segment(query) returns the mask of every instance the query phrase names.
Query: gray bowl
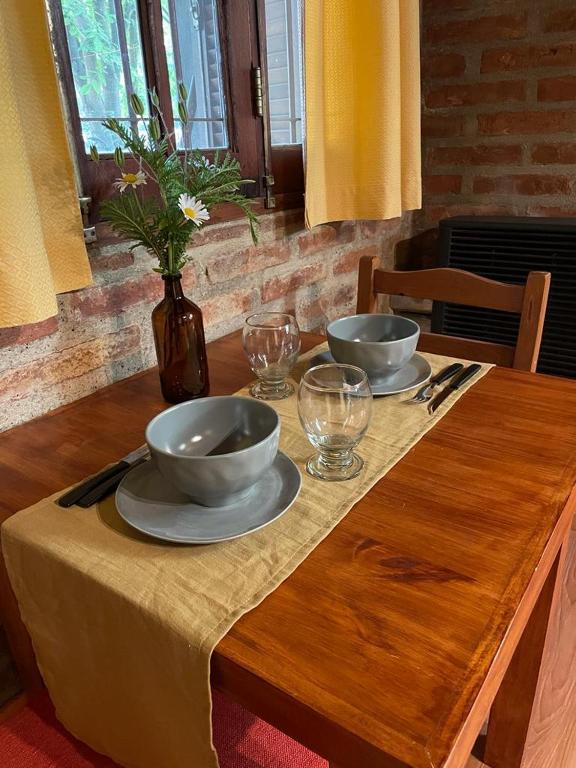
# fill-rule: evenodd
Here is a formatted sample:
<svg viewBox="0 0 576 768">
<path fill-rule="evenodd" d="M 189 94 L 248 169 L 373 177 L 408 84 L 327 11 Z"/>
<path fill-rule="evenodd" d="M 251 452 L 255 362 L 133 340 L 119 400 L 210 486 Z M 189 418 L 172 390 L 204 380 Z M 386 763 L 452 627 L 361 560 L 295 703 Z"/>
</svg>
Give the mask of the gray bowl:
<svg viewBox="0 0 576 768">
<path fill-rule="evenodd" d="M 337 362 L 354 365 L 363 369 L 369 377 L 375 379 L 390 376 L 407 364 L 415 353 L 420 331 L 418 324 L 410 319 L 390 314 L 361 314 L 338 319 L 327 326 L 328 342 L 331 354 Z"/>
<path fill-rule="evenodd" d="M 277 454 L 280 431 L 280 420 L 273 408 L 260 401 L 242 397 L 222 396 L 203 398 L 179 404 L 162 412 L 149 423 L 146 430 L 146 440 L 153 460 L 164 478 L 194 501 L 205 506 L 223 506 L 232 504 L 246 497 L 253 486 L 272 464 Z"/>
</svg>

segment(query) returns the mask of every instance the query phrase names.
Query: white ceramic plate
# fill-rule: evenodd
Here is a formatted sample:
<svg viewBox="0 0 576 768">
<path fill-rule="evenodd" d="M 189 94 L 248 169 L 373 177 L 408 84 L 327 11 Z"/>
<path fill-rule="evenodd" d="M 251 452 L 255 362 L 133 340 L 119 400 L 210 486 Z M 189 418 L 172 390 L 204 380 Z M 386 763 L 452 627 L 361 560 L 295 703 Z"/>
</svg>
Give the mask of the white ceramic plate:
<svg viewBox="0 0 576 768">
<path fill-rule="evenodd" d="M 299 469 L 289 457 L 279 451 L 276 459 L 247 497 L 237 504 L 224 507 L 207 507 L 191 502 L 189 498 L 168 484 L 150 460 L 136 467 L 124 477 L 116 492 L 116 506 L 121 517 L 132 527 L 155 538 L 176 543 L 207 544 L 237 538 L 262 528 L 280 517 L 291 505 L 299 493 L 302 481 Z"/>
<path fill-rule="evenodd" d="M 396 394 L 408 391 L 422 385 L 428 381 L 432 373 L 430 365 L 426 359 L 417 353 L 415 353 L 407 365 L 392 375 L 383 379 L 370 379 L 370 385 L 374 396 L 384 396 Z M 311 366 L 335 362 L 330 352 L 326 351 L 314 357 L 311 361 Z"/>
</svg>

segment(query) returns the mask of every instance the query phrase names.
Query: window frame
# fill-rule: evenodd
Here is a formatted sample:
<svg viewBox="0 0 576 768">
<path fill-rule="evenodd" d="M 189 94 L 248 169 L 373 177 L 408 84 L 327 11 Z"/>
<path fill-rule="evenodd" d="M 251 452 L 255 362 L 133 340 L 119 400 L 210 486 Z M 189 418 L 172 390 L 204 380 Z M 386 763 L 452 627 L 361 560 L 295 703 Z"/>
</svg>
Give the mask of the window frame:
<svg viewBox="0 0 576 768">
<path fill-rule="evenodd" d="M 271 190 L 276 202 L 272 210 L 302 206 L 303 202 L 304 179 L 302 166 L 303 154 L 301 145 L 271 146 L 270 137 L 266 57 L 265 0 L 216 0 L 218 19 L 229 150 L 240 162 L 244 178 L 253 179 L 255 183 L 245 187 L 246 194 L 254 198 L 257 212 L 265 212 L 265 177 L 274 176 L 274 185 Z M 70 134 L 82 186 L 82 194 L 91 198 L 89 218 L 91 225 L 99 222 L 99 204 L 113 193 L 112 183 L 119 175 L 111 154 L 101 153 L 101 163 L 93 163 L 85 148 L 61 0 L 47 0 L 50 10 L 53 46 L 70 124 Z M 156 88 L 169 130 L 173 130 L 174 121 L 170 91 L 169 73 L 163 34 L 161 0 L 136 0 L 139 20 L 144 66 L 149 88 Z M 264 105 L 264 116 L 257 115 L 254 104 L 253 73 L 258 67 L 262 74 Z M 222 221 L 241 215 L 234 205 L 216 206 L 211 221 Z M 127 160 L 127 170 L 135 170 L 135 162 Z M 202 150 L 210 158 L 215 150 Z"/>
</svg>

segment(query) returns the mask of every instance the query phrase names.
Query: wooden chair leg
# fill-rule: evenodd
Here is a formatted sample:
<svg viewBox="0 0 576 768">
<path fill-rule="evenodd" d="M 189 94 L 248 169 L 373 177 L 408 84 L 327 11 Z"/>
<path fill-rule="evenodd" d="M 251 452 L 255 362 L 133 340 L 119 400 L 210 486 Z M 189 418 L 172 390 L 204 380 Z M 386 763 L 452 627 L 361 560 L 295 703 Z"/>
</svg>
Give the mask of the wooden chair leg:
<svg viewBox="0 0 576 768">
<path fill-rule="evenodd" d="M 492 706 L 488 727 L 483 761 L 492 768 L 521 768 L 534 705 L 541 665 L 550 617 L 552 616 L 562 585 L 567 543 L 565 539 L 533 610 Z"/>
</svg>

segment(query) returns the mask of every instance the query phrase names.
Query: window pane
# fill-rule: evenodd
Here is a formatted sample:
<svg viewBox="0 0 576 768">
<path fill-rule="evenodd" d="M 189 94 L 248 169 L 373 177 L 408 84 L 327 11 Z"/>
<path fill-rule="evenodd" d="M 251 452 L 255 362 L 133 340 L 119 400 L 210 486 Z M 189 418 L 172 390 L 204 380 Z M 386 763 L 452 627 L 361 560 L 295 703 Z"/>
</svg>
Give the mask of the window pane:
<svg viewBox="0 0 576 768">
<path fill-rule="evenodd" d="M 162 0 L 163 30 L 167 56 L 175 126 L 177 148 L 221 148 L 229 146 L 225 118 L 225 105 L 216 0 Z M 188 105 L 189 123 L 184 127 L 178 117 L 177 82 L 183 82 L 188 90 Z"/>
<path fill-rule="evenodd" d="M 145 75 L 137 10 L 137 0 L 61 0 L 84 142 L 87 149 L 94 143 L 100 152 L 112 152 L 118 143 L 113 134 L 101 126 L 102 120 L 108 117 L 122 119 L 129 125 L 138 126 L 129 106 L 129 95 L 134 92 L 139 95 L 143 103 L 147 104 Z"/>
<path fill-rule="evenodd" d="M 301 144 L 302 138 L 302 66 L 300 0 L 266 0 L 265 6 L 271 134 L 272 145 Z"/>
</svg>

